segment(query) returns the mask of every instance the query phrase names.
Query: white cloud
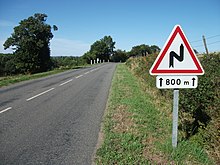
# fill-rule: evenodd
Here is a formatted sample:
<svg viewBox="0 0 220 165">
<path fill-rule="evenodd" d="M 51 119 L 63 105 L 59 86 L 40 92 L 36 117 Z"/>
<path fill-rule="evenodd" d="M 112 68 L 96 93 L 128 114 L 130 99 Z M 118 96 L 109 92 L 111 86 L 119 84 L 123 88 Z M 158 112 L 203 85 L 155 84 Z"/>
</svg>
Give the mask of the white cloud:
<svg viewBox="0 0 220 165">
<path fill-rule="evenodd" d="M 51 47 L 51 55 L 54 56 L 80 56 L 82 55 L 89 50 L 90 46 L 90 44 L 84 43 L 80 41 L 71 40 L 62 38 L 55 38 L 51 40 L 50 49 Z"/>
<path fill-rule="evenodd" d="M 90 46 L 90 44 L 84 43 L 80 41 L 76 41 L 67 39 L 59 38 L 54 38 L 56 39 L 52 39 L 50 45 L 51 52 L 51 56 L 80 56 L 82 55 L 89 50 Z M 3 43 L 4 45 L 5 40 L 0 40 L 0 53 L 13 53 L 13 50 L 10 48 L 4 50 Z"/>
<path fill-rule="evenodd" d="M 4 51 L 4 46 L 3 45 L 5 41 L 6 40 L 0 40 L 0 53 L 13 53 L 13 50 L 10 48 L 9 48 L 5 50 Z"/>
</svg>

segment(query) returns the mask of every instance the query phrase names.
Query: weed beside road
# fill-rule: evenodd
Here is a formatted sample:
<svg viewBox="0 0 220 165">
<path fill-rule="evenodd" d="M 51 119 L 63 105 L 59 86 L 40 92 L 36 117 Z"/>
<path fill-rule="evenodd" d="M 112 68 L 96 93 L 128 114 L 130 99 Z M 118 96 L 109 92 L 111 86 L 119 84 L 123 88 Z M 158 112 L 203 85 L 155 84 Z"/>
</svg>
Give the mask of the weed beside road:
<svg viewBox="0 0 220 165">
<path fill-rule="evenodd" d="M 32 74 L 23 74 L 10 76 L 0 77 L 0 87 L 7 86 L 11 84 L 13 84 L 24 81 L 28 80 L 35 79 L 48 76 L 51 75 L 60 73 L 71 69 L 75 69 L 85 67 L 87 66 L 75 66 L 77 67 L 70 68 L 66 68 L 56 69 L 49 71 L 40 73 Z"/>
<path fill-rule="evenodd" d="M 97 150 L 96 157 L 96 163 L 99 164 L 212 164 L 212 162 L 202 148 L 193 143 L 186 141 L 179 141 L 177 149 L 173 149 L 171 144 L 172 112 L 172 105 L 171 100 L 164 97 L 159 97 L 154 90 L 138 78 L 134 76 L 124 64 L 118 64 L 113 80 L 110 95 L 106 112 L 103 130 L 104 134 L 104 140 L 102 146 Z"/>
<path fill-rule="evenodd" d="M 62 70 L 56 69 L 56 70 L 40 73 L 29 75 L 17 75 L 11 76 L 1 77 L 0 80 L 0 87 L 5 86 L 16 83 L 23 81 L 34 79 L 35 79 L 48 76 L 50 75 L 59 73 L 64 71 L 66 70 Z"/>
</svg>

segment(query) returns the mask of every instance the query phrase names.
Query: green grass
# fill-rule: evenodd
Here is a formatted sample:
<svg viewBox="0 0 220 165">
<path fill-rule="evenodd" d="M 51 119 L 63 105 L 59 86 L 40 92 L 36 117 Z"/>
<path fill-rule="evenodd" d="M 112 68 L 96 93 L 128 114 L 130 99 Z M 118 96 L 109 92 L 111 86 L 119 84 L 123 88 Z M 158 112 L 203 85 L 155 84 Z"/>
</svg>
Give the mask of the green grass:
<svg viewBox="0 0 220 165">
<path fill-rule="evenodd" d="M 34 79 L 35 79 L 48 76 L 50 75 L 59 73 L 64 71 L 66 70 L 57 70 L 59 69 L 51 71 L 40 73 L 29 75 L 19 75 L 11 76 L 1 77 L 0 80 L 0 87 L 4 86 L 8 86 L 8 85 L 17 83 L 23 81 Z"/>
<path fill-rule="evenodd" d="M 28 80 L 35 79 L 48 76 L 51 75 L 63 72 L 69 69 L 64 68 L 62 69 L 55 69 L 51 71 L 40 73 L 29 75 L 25 75 L 21 74 L 21 75 L 8 76 L 4 77 L 0 77 L 0 87 L 7 86 L 11 84 L 14 84 L 19 82 Z M 81 68 L 82 66 L 74 68 L 71 69 Z"/>
<path fill-rule="evenodd" d="M 104 121 L 103 131 L 104 133 L 104 140 L 102 146 L 97 150 L 96 157 L 96 163 L 99 164 L 213 164 L 209 159 L 204 151 L 197 145 L 187 141 L 183 141 L 179 140 L 178 147 L 173 150 L 171 143 L 171 133 L 172 124 L 171 103 L 164 98 L 158 98 L 154 95 L 154 91 L 152 90 L 139 79 L 132 74 L 124 64 L 119 64 L 114 75 L 109 99 Z"/>
</svg>

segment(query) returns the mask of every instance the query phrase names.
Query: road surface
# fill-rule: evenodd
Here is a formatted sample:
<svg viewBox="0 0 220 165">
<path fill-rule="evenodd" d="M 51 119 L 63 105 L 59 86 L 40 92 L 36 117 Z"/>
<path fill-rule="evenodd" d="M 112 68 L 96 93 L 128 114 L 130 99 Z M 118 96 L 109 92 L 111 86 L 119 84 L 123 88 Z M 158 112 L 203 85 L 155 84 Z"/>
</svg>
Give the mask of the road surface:
<svg viewBox="0 0 220 165">
<path fill-rule="evenodd" d="M 0 164 L 3 165 L 36 165 L 40 164 L 45 165 L 70 165 L 79 164 L 84 165 L 91 164 L 92 160 L 92 156 L 97 142 L 100 125 L 104 111 L 112 78 L 116 64 L 109 63 L 87 68 L 68 71 L 63 73 L 35 80 L 24 82 L 6 87 L 0 88 Z"/>
</svg>

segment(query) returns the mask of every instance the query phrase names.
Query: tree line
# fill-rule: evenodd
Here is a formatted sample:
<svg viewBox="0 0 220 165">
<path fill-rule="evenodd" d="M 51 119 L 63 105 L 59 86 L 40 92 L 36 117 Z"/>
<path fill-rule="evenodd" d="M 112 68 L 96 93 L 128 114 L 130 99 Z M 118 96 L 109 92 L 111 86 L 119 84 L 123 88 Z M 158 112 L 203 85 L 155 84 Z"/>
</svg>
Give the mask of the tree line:
<svg viewBox="0 0 220 165">
<path fill-rule="evenodd" d="M 161 51 L 160 50 L 160 48 L 158 46 L 154 45 L 151 46 L 143 44 L 132 47 L 131 51 L 126 52 L 125 50 L 118 49 L 115 51 L 114 52 L 116 42 L 114 42 L 111 36 L 104 36 L 103 38 L 97 41 L 92 44 L 90 50 L 83 55 L 83 58 L 88 62 L 86 63 L 90 63 L 91 60 L 99 59 L 102 61 L 122 62 L 124 62 L 130 57 L 141 56 L 145 56 L 149 54 L 150 54 Z"/>
<path fill-rule="evenodd" d="M 32 74 L 46 71 L 51 70 L 55 68 L 70 68 L 81 65 L 90 64 L 91 60 L 109 61 L 114 62 L 125 62 L 129 57 L 140 56 L 145 56 L 152 53 L 158 52 L 160 49 L 158 46 L 154 45 L 151 46 L 143 44 L 132 47 L 131 51 L 125 52 L 127 51 L 119 49 L 115 50 L 115 42 L 111 36 L 105 36 L 99 40 L 95 41 L 90 47 L 90 50 L 83 55 L 79 57 L 66 57 L 62 56 L 58 57 L 50 57 L 50 42 L 54 35 L 53 35 L 52 31 L 57 31 L 58 27 L 55 25 L 52 26 L 46 23 L 47 18 L 46 14 L 37 13 L 25 19 L 20 21 L 18 26 L 14 27 L 14 31 L 11 35 L 5 42 L 3 45 L 5 49 L 12 48 L 15 52 L 12 54 L 0 54 L 0 76 L 12 75 L 17 74 Z"/>
</svg>

